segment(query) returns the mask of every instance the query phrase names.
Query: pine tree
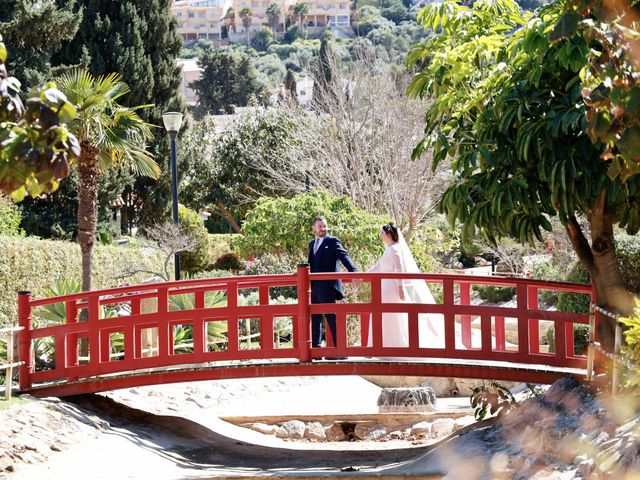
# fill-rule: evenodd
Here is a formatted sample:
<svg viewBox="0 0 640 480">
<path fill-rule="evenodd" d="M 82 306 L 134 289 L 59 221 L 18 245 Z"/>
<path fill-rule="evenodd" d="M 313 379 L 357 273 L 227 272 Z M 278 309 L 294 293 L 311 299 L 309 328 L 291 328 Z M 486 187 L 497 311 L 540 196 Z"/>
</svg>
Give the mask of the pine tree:
<svg viewBox="0 0 640 480">
<path fill-rule="evenodd" d="M 324 104 L 331 101 L 335 96 L 335 81 L 336 57 L 332 44 L 332 33 L 327 29 L 322 35 L 321 40 L 321 44 L 318 57 L 313 70 L 313 75 L 314 83 L 312 97 L 312 103 L 315 108 L 322 111 Z"/>
<path fill-rule="evenodd" d="M 285 98 L 294 102 L 297 102 L 297 83 L 295 77 L 294 72 L 289 68 L 284 79 L 283 86 L 284 84 L 284 92 Z"/>
<path fill-rule="evenodd" d="M 196 115 L 200 118 L 207 114 L 216 114 L 222 111 L 226 111 L 231 105 L 240 106 L 245 106 L 249 104 L 252 97 L 256 97 L 259 101 L 263 99 L 264 93 L 264 86 L 258 81 L 256 71 L 251 58 L 246 55 L 214 50 L 206 53 L 199 59 L 199 64 L 203 70 L 201 78 L 190 85 L 196 91 L 199 99 L 196 111 Z"/>
<path fill-rule="evenodd" d="M 60 50 L 63 43 L 72 39 L 76 34 L 82 18 L 82 11 L 78 11 L 75 0 L 68 1 L 62 6 L 57 6 L 55 0 L 45 0 L 38 2 L 31 0 L 1 0 L 0 5 L 0 31 L 11 54 L 8 60 L 8 66 L 12 73 L 22 84 L 22 90 L 26 92 L 33 86 L 52 80 L 64 67 L 52 68 L 52 56 Z M 72 63 L 86 63 L 81 50 Z"/>
<path fill-rule="evenodd" d="M 139 177 L 132 191 L 126 194 L 137 206 L 137 211 L 128 211 L 131 218 L 141 215 L 141 221 L 151 223 L 168 216 L 171 197 L 171 184 L 169 176 L 169 151 L 161 116 L 165 111 L 180 111 L 186 114 L 186 106 L 179 92 L 181 73 L 176 61 L 180 52 L 182 41 L 176 30 L 176 23 L 168 11 L 173 0 L 80 0 L 84 13 L 83 21 L 74 39 L 67 44 L 58 61 L 69 63 L 78 62 L 78 54 L 85 47 L 90 57 L 89 71 L 95 75 L 102 75 L 114 72 L 121 74 L 125 83 L 129 85 L 131 91 L 123 100 L 125 106 L 144 105 L 151 104 L 155 106 L 139 112 L 146 122 L 161 127 L 154 129 L 155 140 L 150 149 L 164 173 L 158 181 Z"/>
</svg>

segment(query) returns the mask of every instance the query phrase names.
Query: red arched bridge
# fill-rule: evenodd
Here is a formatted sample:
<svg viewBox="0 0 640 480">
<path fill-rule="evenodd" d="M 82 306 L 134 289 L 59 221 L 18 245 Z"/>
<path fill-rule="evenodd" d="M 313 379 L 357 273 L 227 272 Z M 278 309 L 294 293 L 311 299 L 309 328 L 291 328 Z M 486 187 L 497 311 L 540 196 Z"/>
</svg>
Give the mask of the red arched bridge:
<svg viewBox="0 0 640 480">
<path fill-rule="evenodd" d="M 549 383 L 566 374 L 585 376 L 588 358 L 576 349 L 575 326 L 589 323 L 589 316 L 544 309 L 538 299 L 564 290 L 592 298 L 592 286 L 524 279 L 446 274 L 352 273 L 310 274 L 307 266 L 300 266 L 295 274 L 215 278 L 137 285 L 33 300 L 27 291 L 19 294 L 19 356 L 24 362 L 19 372 L 21 390 L 40 396 L 62 396 L 146 385 L 212 379 L 275 376 L 318 375 L 400 375 L 475 378 Z M 424 279 L 435 294 L 436 304 L 381 303 L 383 279 Z M 310 304 L 310 281 L 342 278 L 348 293 L 346 301 L 336 304 Z M 326 347 L 312 348 L 310 342 L 310 315 L 314 313 L 336 313 L 337 343 L 329 336 Z M 405 313 L 409 344 L 398 348 L 383 346 L 383 313 Z M 502 306 L 477 305 L 471 293 L 473 289 L 493 286 L 513 288 L 514 300 Z M 445 337 L 440 345 L 420 345 L 420 323 L 428 313 L 431 321 L 440 321 Z M 550 346 L 541 341 L 549 326 L 555 327 Z M 277 300 L 283 292 L 295 300 Z"/>
</svg>

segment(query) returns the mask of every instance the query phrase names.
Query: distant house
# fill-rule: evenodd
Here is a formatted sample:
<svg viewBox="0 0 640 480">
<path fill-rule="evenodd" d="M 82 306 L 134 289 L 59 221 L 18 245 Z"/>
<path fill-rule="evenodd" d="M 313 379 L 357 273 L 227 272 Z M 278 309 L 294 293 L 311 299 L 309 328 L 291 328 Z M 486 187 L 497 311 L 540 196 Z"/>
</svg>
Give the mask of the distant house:
<svg viewBox="0 0 640 480">
<path fill-rule="evenodd" d="M 271 26 L 265 10 L 273 3 L 278 5 L 282 13 L 277 23 L 276 34 L 281 35 L 289 25 L 298 23 L 300 19 L 291 13 L 294 5 L 303 1 L 308 5 L 308 14 L 302 19 L 306 32 L 311 35 L 317 35 L 327 28 L 332 28 L 337 35 L 351 30 L 351 0 L 175 0 L 171 8 L 171 12 L 178 22 L 178 31 L 182 36 L 185 43 L 204 39 L 220 44 L 228 40 L 234 43 L 244 43 L 247 37 L 247 33 L 240 17 L 240 11 L 247 6 L 252 10 L 252 23 L 248 28 L 250 37 L 263 28 Z"/>
<path fill-rule="evenodd" d="M 171 15 L 177 20 L 178 26 L 178 33 L 182 35 L 184 42 L 196 41 L 200 39 L 203 39 L 218 43 L 222 40 L 222 23 L 221 19 L 223 12 L 223 0 L 176 0 L 170 8 Z"/>
<path fill-rule="evenodd" d="M 195 106 L 198 100 L 196 92 L 189 86 L 190 83 L 201 78 L 202 74 L 202 70 L 198 65 L 197 59 L 179 59 L 178 64 L 181 68 L 181 82 L 179 88 L 180 93 L 185 97 L 188 105 Z"/>
</svg>

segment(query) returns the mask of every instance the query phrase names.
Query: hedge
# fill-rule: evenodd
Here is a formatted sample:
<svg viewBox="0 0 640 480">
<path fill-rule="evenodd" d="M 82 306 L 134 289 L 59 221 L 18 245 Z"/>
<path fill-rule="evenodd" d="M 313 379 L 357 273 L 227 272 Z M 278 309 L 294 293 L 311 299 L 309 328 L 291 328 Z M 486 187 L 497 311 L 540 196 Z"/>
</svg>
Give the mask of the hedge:
<svg viewBox="0 0 640 480">
<path fill-rule="evenodd" d="M 0 325 L 17 324 L 17 291 L 29 290 L 35 298 L 42 298 L 45 291 L 58 279 L 81 279 L 81 259 L 80 248 L 76 243 L 50 240 L 43 240 L 32 237 L 21 238 L 0 236 Z M 93 285 L 95 289 L 107 288 L 125 284 L 138 284 L 151 276 L 147 273 L 138 274 L 124 279 L 114 279 L 122 273 L 139 269 L 161 272 L 163 264 L 163 254 L 154 250 L 130 247 L 104 246 L 98 245 L 94 248 Z"/>
</svg>

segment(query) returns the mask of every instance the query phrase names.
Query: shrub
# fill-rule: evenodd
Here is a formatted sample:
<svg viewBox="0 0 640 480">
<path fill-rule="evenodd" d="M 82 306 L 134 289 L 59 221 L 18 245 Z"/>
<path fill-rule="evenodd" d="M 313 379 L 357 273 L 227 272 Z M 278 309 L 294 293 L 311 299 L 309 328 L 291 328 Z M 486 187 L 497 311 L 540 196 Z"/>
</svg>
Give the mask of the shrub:
<svg viewBox="0 0 640 480">
<path fill-rule="evenodd" d="M 229 252 L 219 257 L 213 265 L 213 269 L 219 270 L 238 271 L 243 269 L 244 265 L 241 259 L 237 254 L 233 252 Z"/>
<path fill-rule="evenodd" d="M 514 287 L 510 287 L 486 285 L 473 285 L 472 290 L 478 293 L 481 299 L 490 303 L 496 303 L 505 302 L 511 300 L 517 291 Z"/>
<path fill-rule="evenodd" d="M 44 240 L 33 238 L 0 237 L 0 249 L 3 253 L 0 257 L 0 284 L 4 286 L 0 291 L 0 325 L 4 326 L 9 318 L 12 324 L 17 323 L 17 291 L 29 290 L 36 299 L 46 296 L 46 292 L 58 280 L 79 280 L 81 276 L 81 254 L 79 246 L 75 243 L 62 241 Z M 116 277 L 128 270 L 162 271 L 164 255 L 154 250 L 131 247 L 102 246 L 97 244 L 94 251 L 94 258 L 92 280 L 96 289 L 114 287 L 125 283 Z M 148 279 L 148 273 L 139 273 L 127 279 L 127 283 L 136 284 Z"/>
<path fill-rule="evenodd" d="M 327 218 L 330 234 L 338 236 L 358 267 L 363 270 L 382 254 L 384 247 L 378 236 L 381 226 L 388 221 L 388 217 L 372 214 L 358 207 L 348 198 L 344 196 L 337 197 L 321 189 L 316 191 L 288 199 L 282 198 L 263 198 L 258 201 L 254 209 L 249 213 L 243 226 L 244 237 L 239 241 L 239 251 L 244 257 L 260 256 L 266 253 L 278 254 L 286 253 L 299 260 L 306 260 L 308 252 L 308 242 L 312 239 L 311 224 L 316 215 L 323 215 Z"/>
<path fill-rule="evenodd" d="M 623 355 L 631 364 L 635 365 L 635 368 L 626 367 L 624 371 L 625 382 L 625 386 L 636 392 L 640 389 L 640 299 L 636 299 L 637 306 L 632 314 L 628 317 L 619 319 L 626 327 L 624 331 L 625 341 L 625 345 L 622 351 Z"/>
<path fill-rule="evenodd" d="M 293 25 L 289 27 L 288 27 L 283 37 L 283 41 L 290 44 L 294 42 L 296 39 L 300 38 L 300 29 L 298 25 Z"/>
<path fill-rule="evenodd" d="M 640 293 L 640 236 L 636 235 L 634 236 L 623 233 L 618 233 L 615 240 L 617 257 L 625 284 L 628 290 L 635 293 Z"/>
<path fill-rule="evenodd" d="M 552 264 L 544 262 L 536 264 L 533 270 L 533 279 L 552 281 L 558 281 L 562 280 L 562 276 L 556 267 Z M 552 290 L 539 290 L 539 299 L 541 303 L 547 306 L 554 306 L 557 304 L 558 298 L 560 292 Z"/>
<path fill-rule="evenodd" d="M 584 324 L 574 324 L 574 347 L 576 355 L 586 355 L 589 339 L 589 326 Z M 549 346 L 549 352 L 551 353 L 555 352 L 555 335 L 554 326 L 552 325 L 546 330 L 545 337 Z"/>
<path fill-rule="evenodd" d="M 0 235 L 13 236 L 21 236 L 25 233 L 20 229 L 21 215 L 19 209 L 11 200 L 3 195 L 0 195 Z"/>
<path fill-rule="evenodd" d="M 558 295 L 557 308 L 559 311 L 585 314 L 589 312 L 590 299 L 588 295 L 568 292 L 560 292 Z M 576 261 L 571 267 L 565 279 L 565 280 L 569 282 L 586 284 L 589 283 L 590 276 L 586 269 L 580 261 Z"/>
<path fill-rule="evenodd" d="M 203 221 L 195 211 L 180 205 L 179 208 L 179 221 L 182 226 L 187 229 L 191 236 L 197 240 L 198 244 L 194 250 L 187 252 L 180 253 L 180 263 L 181 269 L 190 272 L 196 272 L 204 270 L 210 265 L 209 248 L 209 236 L 204 227 Z"/>
<path fill-rule="evenodd" d="M 246 262 L 242 275 L 256 275 L 279 274 L 288 274 L 296 272 L 298 262 L 296 260 L 294 256 L 285 253 L 281 254 L 274 254 L 268 253 L 259 256 L 252 260 Z M 293 299 L 297 299 L 297 291 L 294 285 L 289 287 L 275 287 L 270 289 L 270 298 L 274 299 L 281 297 Z"/>
</svg>

